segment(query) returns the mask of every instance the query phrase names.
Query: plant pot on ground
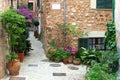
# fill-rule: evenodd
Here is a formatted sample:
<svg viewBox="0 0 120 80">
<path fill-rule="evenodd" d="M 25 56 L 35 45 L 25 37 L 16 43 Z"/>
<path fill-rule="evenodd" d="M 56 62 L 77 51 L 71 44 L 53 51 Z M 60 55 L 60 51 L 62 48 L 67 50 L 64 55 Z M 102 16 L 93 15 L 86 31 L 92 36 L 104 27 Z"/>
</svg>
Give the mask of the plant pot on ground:
<svg viewBox="0 0 120 80">
<path fill-rule="evenodd" d="M 74 66 L 75 65 L 79 65 L 81 61 L 80 60 L 79 58 L 75 58 L 73 61 Z"/>
<path fill-rule="evenodd" d="M 26 48 L 26 43 L 24 42 L 19 41 L 21 42 L 19 43 L 16 45 L 15 45 L 14 49 L 18 56 L 18 59 L 21 61 L 19 62 L 23 62 L 24 58 L 24 52 Z"/>
<path fill-rule="evenodd" d="M 68 54 L 65 50 L 62 54 L 62 60 L 64 64 L 67 64 L 68 62 Z"/>
<path fill-rule="evenodd" d="M 8 59 L 7 68 L 8 70 L 10 75 L 13 76 L 15 76 L 19 74 L 20 66 L 20 60 L 19 62 L 18 57 L 16 53 L 12 52 L 10 54 L 6 55 L 7 61 Z"/>
<path fill-rule="evenodd" d="M 74 57 L 73 55 L 69 55 L 68 59 L 68 63 L 71 64 L 73 63 Z"/>
</svg>

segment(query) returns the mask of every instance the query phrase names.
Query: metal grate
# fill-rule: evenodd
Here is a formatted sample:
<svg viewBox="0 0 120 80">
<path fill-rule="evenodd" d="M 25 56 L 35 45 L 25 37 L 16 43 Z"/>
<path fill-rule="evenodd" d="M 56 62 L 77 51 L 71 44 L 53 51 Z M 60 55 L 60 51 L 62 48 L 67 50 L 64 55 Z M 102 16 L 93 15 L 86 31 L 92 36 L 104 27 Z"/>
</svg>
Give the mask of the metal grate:
<svg viewBox="0 0 120 80">
<path fill-rule="evenodd" d="M 53 73 L 53 76 L 66 76 L 66 73 Z"/>
</svg>

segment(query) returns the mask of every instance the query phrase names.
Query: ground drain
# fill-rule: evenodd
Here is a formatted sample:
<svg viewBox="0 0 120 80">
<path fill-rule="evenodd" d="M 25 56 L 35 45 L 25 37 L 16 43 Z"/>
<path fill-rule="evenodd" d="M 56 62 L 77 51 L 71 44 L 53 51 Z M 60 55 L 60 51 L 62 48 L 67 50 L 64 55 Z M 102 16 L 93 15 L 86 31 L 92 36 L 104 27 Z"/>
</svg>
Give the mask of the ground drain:
<svg viewBox="0 0 120 80">
<path fill-rule="evenodd" d="M 38 67 L 38 64 L 28 64 L 29 67 Z"/>
<path fill-rule="evenodd" d="M 12 77 L 14 76 L 10 77 L 10 79 L 8 80 L 26 80 L 26 77 Z"/>
<path fill-rule="evenodd" d="M 47 59 L 44 59 L 40 61 L 44 62 L 49 62 L 49 60 Z"/>
<path fill-rule="evenodd" d="M 72 66 L 68 66 L 69 69 L 74 70 L 79 70 L 79 68 Z"/>
<path fill-rule="evenodd" d="M 53 76 L 66 76 L 66 73 L 53 73 Z"/>
<path fill-rule="evenodd" d="M 60 67 L 62 65 L 58 64 L 50 64 L 51 67 Z"/>
</svg>

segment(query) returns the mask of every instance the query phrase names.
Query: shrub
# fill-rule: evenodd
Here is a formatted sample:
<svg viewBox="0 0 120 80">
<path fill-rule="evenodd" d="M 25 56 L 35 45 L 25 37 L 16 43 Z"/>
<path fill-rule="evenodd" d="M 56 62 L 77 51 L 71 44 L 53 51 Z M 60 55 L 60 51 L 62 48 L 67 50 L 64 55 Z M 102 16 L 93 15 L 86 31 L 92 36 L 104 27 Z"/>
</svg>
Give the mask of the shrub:
<svg viewBox="0 0 120 80">
<path fill-rule="evenodd" d="M 113 75 L 108 73 L 101 69 L 103 68 L 99 65 L 101 64 L 96 63 L 94 64 L 93 64 L 92 68 L 90 68 L 86 75 L 86 80 L 116 80 L 116 77 Z"/>
</svg>

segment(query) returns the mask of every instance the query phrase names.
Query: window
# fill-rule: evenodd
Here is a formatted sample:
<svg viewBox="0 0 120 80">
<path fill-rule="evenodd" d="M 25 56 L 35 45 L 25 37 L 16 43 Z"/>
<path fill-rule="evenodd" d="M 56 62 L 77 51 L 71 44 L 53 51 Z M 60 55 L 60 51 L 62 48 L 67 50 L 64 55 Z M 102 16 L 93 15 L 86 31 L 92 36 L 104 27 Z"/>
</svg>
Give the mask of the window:
<svg viewBox="0 0 120 80">
<path fill-rule="evenodd" d="M 91 8 L 94 9 L 112 9 L 112 0 L 91 0 L 91 4 L 90 2 L 91 6 Z"/>
<path fill-rule="evenodd" d="M 33 10 L 33 2 L 28 2 L 28 8 L 31 10 Z"/>
<path fill-rule="evenodd" d="M 37 7 L 40 7 L 40 0 L 37 0 Z"/>
<path fill-rule="evenodd" d="M 84 47 L 84 48 L 92 50 L 92 49 L 101 50 L 105 50 L 105 39 L 103 38 L 79 38 L 78 42 L 79 40 L 78 45 L 79 49 L 80 47 Z"/>
<path fill-rule="evenodd" d="M 112 9 L 112 0 L 97 0 L 96 3 L 97 5 L 95 6 L 99 9 Z"/>
</svg>

